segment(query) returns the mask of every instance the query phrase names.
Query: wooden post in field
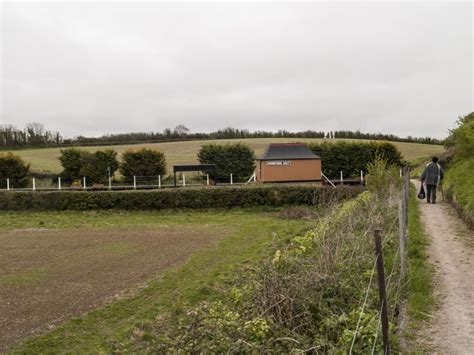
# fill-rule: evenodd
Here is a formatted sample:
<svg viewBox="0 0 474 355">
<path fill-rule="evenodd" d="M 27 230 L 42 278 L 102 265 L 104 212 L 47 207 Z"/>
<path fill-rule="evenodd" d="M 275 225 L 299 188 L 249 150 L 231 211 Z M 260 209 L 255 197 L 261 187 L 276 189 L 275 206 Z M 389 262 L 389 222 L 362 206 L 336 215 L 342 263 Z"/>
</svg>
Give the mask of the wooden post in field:
<svg viewBox="0 0 474 355">
<path fill-rule="evenodd" d="M 182 186 L 185 187 L 186 186 L 186 182 L 185 175 L 183 172 L 182 177 Z"/>
<path fill-rule="evenodd" d="M 108 179 L 109 185 L 109 190 L 113 189 L 112 188 L 112 178 L 110 175 Z"/>
<path fill-rule="evenodd" d="M 364 184 L 364 173 L 362 169 L 360 172 L 360 178 L 361 184 Z"/>
<path fill-rule="evenodd" d="M 230 184 L 233 185 L 233 175 L 231 172 L 230 177 Z"/>
<path fill-rule="evenodd" d="M 377 267 L 378 279 L 379 296 L 381 312 L 382 333 L 383 337 L 383 347 L 385 355 L 390 354 L 389 339 L 389 327 L 388 314 L 386 292 L 384 266 L 382 246 L 381 233 L 381 229 L 375 229 L 374 232 L 375 249 L 376 255 L 376 263 Z"/>
<path fill-rule="evenodd" d="M 209 174 L 206 174 L 206 181 L 208 187 L 210 182 L 209 178 Z"/>
<path fill-rule="evenodd" d="M 58 177 L 58 189 L 61 190 L 61 177 Z"/>
<path fill-rule="evenodd" d="M 83 177 L 83 189 L 86 189 L 86 177 Z"/>
<path fill-rule="evenodd" d="M 158 178 L 158 187 L 161 188 L 161 175 L 159 175 Z"/>
<path fill-rule="evenodd" d="M 10 189 L 10 179 L 9 178 L 5 179 L 7 180 L 7 191 L 11 190 Z"/>
<path fill-rule="evenodd" d="M 32 179 L 32 190 L 35 191 L 36 189 L 36 184 L 34 176 Z"/>
<path fill-rule="evenodd" d="M 133 188 L 136 189 L 137 187 L 136 181 L 136 177 L 134 174 L 133 179 Z"/>
<path fill-rule="evenodd" d="M 343 171 L 340 171 L 340 182 L 342 186 L 343 184 Z"/>
</svg>

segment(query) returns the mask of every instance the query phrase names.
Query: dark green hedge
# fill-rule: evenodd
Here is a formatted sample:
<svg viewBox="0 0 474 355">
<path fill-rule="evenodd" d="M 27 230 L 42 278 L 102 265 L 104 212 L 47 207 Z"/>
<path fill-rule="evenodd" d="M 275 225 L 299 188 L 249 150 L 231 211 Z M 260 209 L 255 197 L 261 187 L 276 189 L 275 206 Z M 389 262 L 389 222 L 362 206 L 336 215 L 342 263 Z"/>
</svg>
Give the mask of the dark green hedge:
<svg viewBox="0 0 474 355">
<path fill-rule="evenodd" d="M 358 177 L 361 170 L 367 173 L 367 165 L 371 162 L 378 156 L 384 157 L 389 165 L 403 166 L 402 155 L 394 144 L 387 142 L 355 142 L 337 141 L 335 142 L 326 142 L 319 144 L 315 143 L 310 145 L 311 150 L 322 158 L 322 169 L 324 174 L 331 179 L 335 179 L 339 178 L 341 170 L 346 178 L 351 177 Z"/>
<path fill-rule="evenodd" d="M 337 201 L 354 197 L 364 189 L 360 186 L 342 186 L 338 188 L 290 185 L 282 186 L 274 186 L 185 188 L 143 191 L 84 191 L 20 192 L 0 192 L 0 210 L 84 210 L 117 209 L 127 210 L 164 209 L 173 209 L 188 208 L 195 209 L 240 207 L 296 205 L 309 204 L 326 205 L 332 201 Z"/>
</svg>

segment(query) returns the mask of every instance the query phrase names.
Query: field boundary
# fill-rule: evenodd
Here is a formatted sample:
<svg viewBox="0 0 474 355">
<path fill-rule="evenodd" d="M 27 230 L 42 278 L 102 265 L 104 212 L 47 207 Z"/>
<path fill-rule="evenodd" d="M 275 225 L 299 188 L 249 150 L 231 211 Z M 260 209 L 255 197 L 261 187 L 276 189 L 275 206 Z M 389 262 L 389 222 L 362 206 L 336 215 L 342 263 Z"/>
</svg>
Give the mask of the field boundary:
<svg viewBox="0 0 474 355">
<path fill-rule="evenodd" d="M 113 209 L 132 210 L 143 210 L 181 209 L 185 208 L 196 209 L 292 205 L 306 205 L 327 206 L 343 200 L 355 197 L 365 189 L 361 186 L 318 187 L 313 185 L 294 185 L 278 186 L 272 185 L 270 186 L 208 187 L 180 189 L 116 191 L 71 191 L 67 194 L 60 191 L 51 191 L 47 192 L 39 191 L 6 191 L 0 192 L 0 210 L 30 211 L 53 210 L 109 210 Z"/>
</svg>

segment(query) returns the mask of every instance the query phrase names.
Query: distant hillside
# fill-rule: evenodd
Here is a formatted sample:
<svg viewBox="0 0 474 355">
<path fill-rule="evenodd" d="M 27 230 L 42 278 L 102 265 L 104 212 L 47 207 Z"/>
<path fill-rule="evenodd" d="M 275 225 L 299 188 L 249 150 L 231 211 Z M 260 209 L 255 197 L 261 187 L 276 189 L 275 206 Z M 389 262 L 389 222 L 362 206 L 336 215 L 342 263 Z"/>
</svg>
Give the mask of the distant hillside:
<svg viewBox="0 0 474 355">
<path fill-rule="evenodd" d="M 257 156 L 263 153 L 269 143 L 278 143 L 301 142 L 309 143 L 314 142 L 321 142 L 325 139 L 311 138 L 249 138 L 247 139 L 228 139 L 210 140 L 157 143 L 149 143 L 129 145 L 118 145 L 111 147 L 119 153 L 119 155 L 128 149 L 137 149 L 143 147 L 158 149 L 165 153 L 168 166 L 168 171 L 172 171 L 172 166 L 176 164 L 193 163 L 197 162 L 196 157 L 201 146 L 206 143 L 213 143 L 224 144 L 228 142 L 242 142 L 251 146 L 254 150 Z M 18 150 L 14 152 L 19 155 L 28 162 L 31 162 L 32 172 L 58 173 L 62 170 L 58 160 L 61 148 L 43 148 L 39 149 Z M 444 146 L 414 143 L 393 142 L 398 148 L 406 160 L 411 161 L 432 155 L 439 154 L 444 151 Z M 104 148 L 99 146 L 89 146 L 82 148 L 89 151 L 93 151 Z M 336 141 L 336 139 L 328 141 Z"/>
</svg>

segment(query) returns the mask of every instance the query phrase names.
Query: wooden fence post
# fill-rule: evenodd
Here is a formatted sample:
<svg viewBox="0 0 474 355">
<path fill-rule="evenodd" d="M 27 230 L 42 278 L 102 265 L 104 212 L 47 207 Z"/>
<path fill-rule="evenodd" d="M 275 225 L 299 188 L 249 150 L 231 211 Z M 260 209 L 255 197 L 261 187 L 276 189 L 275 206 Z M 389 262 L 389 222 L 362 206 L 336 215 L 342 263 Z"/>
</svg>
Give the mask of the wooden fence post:
<svg viewBox="0 0 474 355">
<path fill-rule="evenodd" d="M 231 172 L 230 177 L 230 184 L 233 185 L 233 175 Z"/>
<path fill-rule="evenodd" d="M 208 187 L 210 183 L 209 177 L 209 174 L 206 174 L 206 181 Z"/>
<path fill-rule="evenodd" d="M 133 179 L 133 188 L 136 189 L 137 187 L 136 181 L 136 177 L 134 174 Z"/>
<path fill-rule="evenodd" d="M 36 182 L 34 176 L 32 179 L 32 188 L 34 192 L 36 189 Z"/>
<path fill-rule="evenodd" d="M 58 177 L 58 189 L 61 190 L 61 177 Z"/>
<path fill-rule="evenodd" d="M 159 175 L 158 178 L 158 187 L 161 188 L 161 175 Z"/>
<path fill-rule="evenodd" d="M 379 296 L 381 311 L 381 318 L 382 328 L 383 342 L 384 354 L 386 355 L 390 354 L 389 337 L 389 327 L 388 314 L 386 292 L 385 279 L 384 266 L 382 246 L 381 235 L 381 229 L 375 229 L 374 232 L 375 249 L 376 255 L 376 263 L 377 267 L 378 279 Z"/>
<path fill-rule="evenodd" d="M 5 179 L 7 180 L 7 191 L 11 190 L 10 189 L 10 179 L 9 178 Z"/>
<path fill-rule="evenodd" d="M 83 177 L 83 189 L 86 189 L 86 177 Z"/>
</svg>

